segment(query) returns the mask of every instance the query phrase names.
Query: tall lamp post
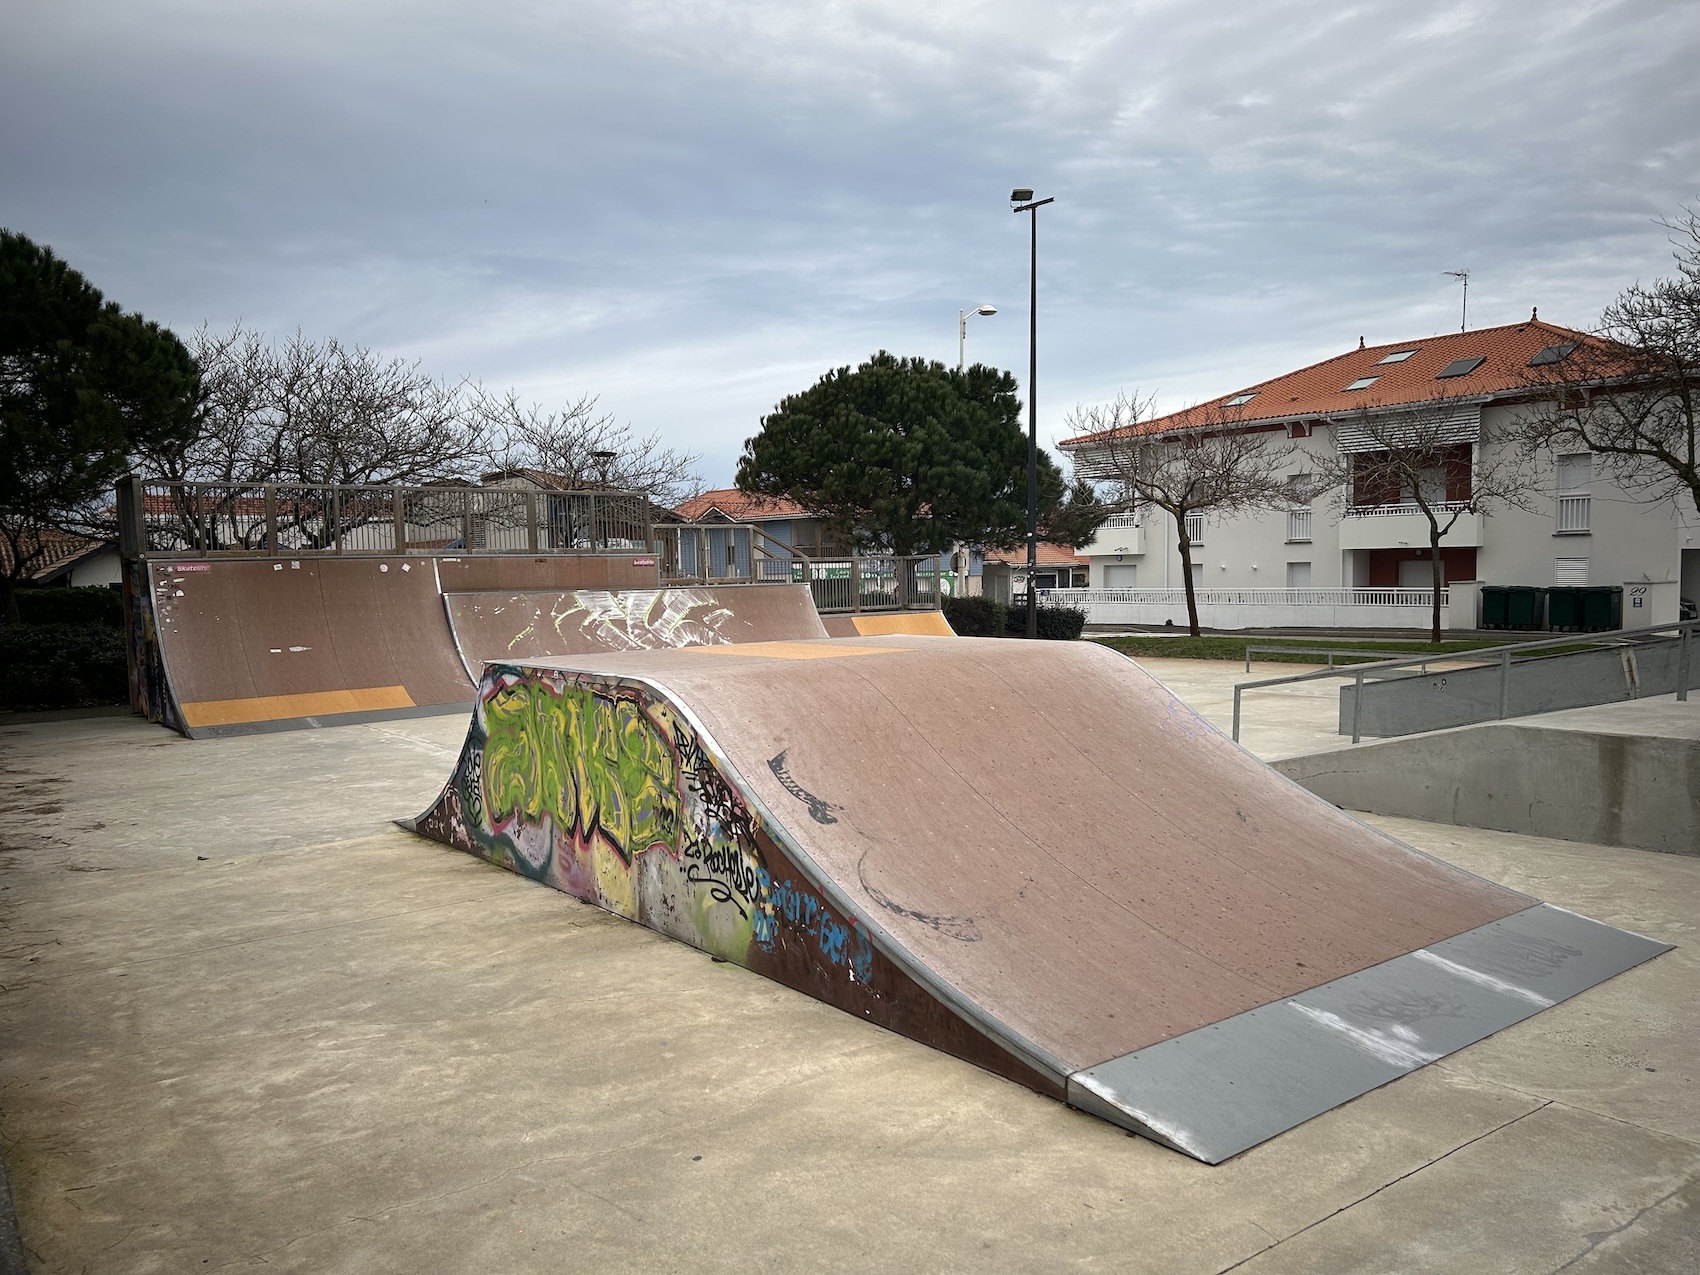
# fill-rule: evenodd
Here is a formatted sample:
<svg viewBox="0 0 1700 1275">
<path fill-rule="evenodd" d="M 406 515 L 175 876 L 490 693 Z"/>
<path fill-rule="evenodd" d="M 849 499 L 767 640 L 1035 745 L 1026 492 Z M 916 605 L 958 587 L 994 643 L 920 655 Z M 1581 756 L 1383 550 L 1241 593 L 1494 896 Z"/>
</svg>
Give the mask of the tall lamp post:
<svg viewBox="0 0 1700 1275">
<path fill-rule="evenodd" d="M 1037 606 L 1035 585 L 1037 548 L 1038 469 L 1037 464 L 1036 421 L 1037 209 L 1054 201 L 1054 197 L 1036 200 L 1031 188 L 1017 188 L 1011 191 L 1012 212 L 1018 214 L 1026 212 L 1031 214 L 1030 333 L 1030 370 L 1028 387 L 1029 413 L 1027 588 L 1026 636 L 1031 639 L 1037 638 Z"/>
<path fill-rule="evenodd" d="M 967 319 L 972 315 L 991 316 L 997 313 L 996 308 L 988 304 L 982 304 L 971 310 L 959 310 L 959 358 L 958 371 L 962 372 L 965 368 L 965 342 Z"/>
</svg>

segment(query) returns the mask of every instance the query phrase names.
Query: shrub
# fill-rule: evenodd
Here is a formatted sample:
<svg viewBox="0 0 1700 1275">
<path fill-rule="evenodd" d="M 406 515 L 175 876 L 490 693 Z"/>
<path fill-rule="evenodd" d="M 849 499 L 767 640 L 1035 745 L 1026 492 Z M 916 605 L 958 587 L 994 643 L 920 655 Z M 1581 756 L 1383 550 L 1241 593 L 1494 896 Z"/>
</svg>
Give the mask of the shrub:
<svg viewBox="0 0 1700 1275">
<path fill-rule="evenodd" d="M 977 596 L 968 596 L 959 598 L 946 598 L 943 608 L 945 618 L 955 633 L 961 636 L 998 636 L 1005 632 L 1007 607 L 991 599 Z"/>
<path fill-rule="evenodd" d="M 98 624 L 0 624 L 0 706 L 12 709 L 44 709 L 124 703 L 128 698 L 126 643 L 122 629 Z"/>
<path fill-rule="evenodd" d="M 121 628 L 123 620 L 122 599 L 119 591 L 101 586 L 87 587 L 22 588 L 16 594 L 21 622 L 27 625 L 90 625 Z"/>
<path fill-rule="evenodd" d="M 1082 609 L 1052 604 L 1041 604 L 1037 610 L 1037 633 L 1040 638 L 1055 640 L 1074 640 L 1080 637 L 1087 619 L 1087 613 Z M 1008 611 L 1006 627 L 1007 632 L 1024 635 L 1026 631 L 1026 613 L 1023 607 L 1010 607 Z"/>
</svg>

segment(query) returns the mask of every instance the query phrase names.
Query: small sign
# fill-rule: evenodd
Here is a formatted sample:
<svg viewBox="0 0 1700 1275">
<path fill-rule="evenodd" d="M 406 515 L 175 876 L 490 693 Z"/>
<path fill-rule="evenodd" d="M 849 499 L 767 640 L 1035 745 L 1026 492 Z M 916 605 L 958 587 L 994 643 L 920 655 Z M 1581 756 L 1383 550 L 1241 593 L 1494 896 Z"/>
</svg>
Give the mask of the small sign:
<svg viewBox="0 0 1700 1275">
<path fill-rule="evenodd" d="M 633 559 L 632 565 L 640 567 L 649 567 L 657 565 L 657 560 L 653 557 L 639 557 Z"/>
<path fill-rule="evenodd" d="M 1642 608 L 1645 599 L 1641 596 L 1632 596 L 1632 608 Z"/>
<path fill-rule="evenodd" d="M 171 572 L 175 574 L 193 574 L 210 573 L 211 563 L 184 563 L 174 564 L 171 568 Z"/>
</svg>

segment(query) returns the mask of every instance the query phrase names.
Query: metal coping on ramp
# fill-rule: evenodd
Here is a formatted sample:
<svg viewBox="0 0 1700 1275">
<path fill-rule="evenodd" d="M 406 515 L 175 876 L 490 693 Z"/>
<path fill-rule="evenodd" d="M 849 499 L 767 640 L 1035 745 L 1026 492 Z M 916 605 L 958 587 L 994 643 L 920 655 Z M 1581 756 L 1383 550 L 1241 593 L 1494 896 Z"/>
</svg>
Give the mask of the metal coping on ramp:
<svg viewBox="0 0 1700 1275">
<path fill-rule="evenodd" d="M 462 756 L 436 804 L 406 825 L 1213 1164 L 1664 952 L 1669 947 L 1494 886 L 1393 841 L 1291 784 L 1176 708 L 1174 699 L 1122 657 L 973 639 L 889 638 L 725 651 L 696 651 L 486 668 Z M 1174 827 L 1207 830 L 1218 812 L 1240 831 L 1240 845 L 1125 836 L 1134 864 L 1123 878 L 1103 874 L 1092 829 L 1063 827 L 1044 845 L 979 842 L 972 820 L 951 820 L 919 768 L 928 698 L 960 703 L 951 670 L 1021 686 L 1041 681 L 1059 662 L 1110 679 L 1082 693 L 1145 717 L 1136 725 L 1180 753 L 1174 765 L 1222 790 L 1172 812 Z M 865 791 L 826 781 L 830 747 L 809 748 L 807 731 L 856 738 L 857 717 L 901 691 L 903 710 L 869 746 Z M 1054 783 L 1056 725 L 1002 705 L 1000 745 L 1047 759 L 1018 763 Z M 1135 800 L 1177 801 L 1143 752 L 1112 759 L 1146 788 Z M 1148 922 L 1228 911 L 1215 936 L 1196 928 L 1172 942 Z M 780 647 L 835 644 L 881 658 L 789 660 Z M 908 787 L 880 781 L 906 746 L 919 775 Z M 912 827 L 931 809 L 942 833 L 893 843 L 888 829 Z M 1009 822 L 996 807 L 1011 782 L 987 790 L 988 826 Z M 817 692 L 826 717 L 799 716 L 805 689 Z M 1011 868 L 1044 858 L 1048 876 Z M 1254 946 L 1259 930 L 1276 933 L 1275 948 Z M 1037 687 L 1041 704 L 1067 680 Z"/>
</svg>

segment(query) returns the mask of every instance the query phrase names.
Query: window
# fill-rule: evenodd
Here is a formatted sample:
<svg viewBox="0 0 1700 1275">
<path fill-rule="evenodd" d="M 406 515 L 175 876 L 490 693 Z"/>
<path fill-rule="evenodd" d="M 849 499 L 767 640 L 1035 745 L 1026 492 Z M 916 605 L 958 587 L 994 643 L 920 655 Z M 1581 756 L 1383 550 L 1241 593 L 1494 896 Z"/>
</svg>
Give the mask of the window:
<svg viewBox="0 0 1700 1275">
<path fill-rule="evenodd" d="M 1204 541 L 1204 518 L 1202 514 L 1195 513 L 1186 515 L 1186 530 L 1187 538 L 1193 546 L 1203 545 Z"/>
<path fill-rule="evenodd" d="M 1345 387 L 1345 391 L 1353 391 L 1365 389 L 1372 385 L 1381 378 L 1376 375 L 1361 377 L 1356 379 Z"/>
<path fill-rule="evenodd" d="M 1309 589 L 1311 585 L 1311 563 L 1307 561 L 1301 562 L 1287 562 L 1286 567 L 1286 588 L 1291 589 Z"/>
<path fill-rule="evenodd" d="M 1588 569 L 1589 559 L 1584 557 L 1555 558 L 1555 586 L 1585 586 L 1588 582 Z"/>
<path fill-rule="evenodd" d="M 1418 349 L 1409 349 L 1388 354 L 1377 361 L 1377 365 L 1397 364 L 1408 360 L 1416 354 Z"/>
<path fill-rule="evenodd" d="M 1486 360 L 1485 356 L 1468 356 L 1452 361 L 1436 375 L 1436 379 L 1450 379 L 1469 375 L 1482 365 Z"/>
<path fill-rule="evenodd" d="M 1137 564 L 1126 564 L 1124 565 L 1110 565 L 1105 567 L 1105 587 L 1112 589 L 1130 589 L 1137 588 L 1138 570 Z"/>
<path fill-rule="evenodd" d="M 1592 473 L 1592 457 L 1590 453 L 1561 454 L 1557 458 L 1556 523 L 1555 534 L 1582 534 L 1590 531 L 1590 492 Z"/>
<path fill-rule="evenodd" d="M 1534 367 L 1555 364 L 1563 360 L 1578 346 L 1576 342 L 1557 344 L 1545 347 L 1529 360 L 1527 366 Z"/>
<path fill-rule="evenodd" d="M 1251 391 L 1238 394 L 1226 401 L 1225 406 L 1233 407 L 1243 405 L 1249 402 L 1258 395 L 1256 391 Z"/>
</svg>

